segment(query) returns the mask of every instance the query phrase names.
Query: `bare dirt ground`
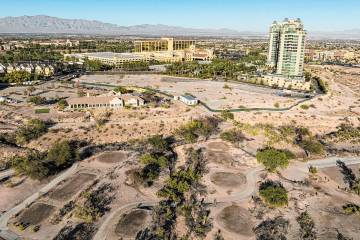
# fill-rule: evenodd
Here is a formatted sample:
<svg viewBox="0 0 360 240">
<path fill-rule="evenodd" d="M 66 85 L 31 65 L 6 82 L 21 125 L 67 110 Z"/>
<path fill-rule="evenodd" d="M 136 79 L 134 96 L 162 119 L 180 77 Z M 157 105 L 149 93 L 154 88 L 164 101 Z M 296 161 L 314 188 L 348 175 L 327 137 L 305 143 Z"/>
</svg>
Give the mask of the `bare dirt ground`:
<svg viewBox="0 0 360 240">
<path fill-rule="evenodd" d="M 217 172 L 213 174 L 212 174 L 210 178 L 213 183 L 221 187 L 230 188 L 237 187 L 237 186 L 246 184 L 246 177 L 245 175 L 240 173 L 236 174 L 227 172 Z"/>
<path fill-rule="evenodd" d="M 87 183 L 95 178 L 95 175 L 91 174 L 83 173 L 79 173 L 81 174 L 77 174 L 77 176 L 72 179 L 70 179 L 63 185 L 54 190 L 49 196 L 51 198 L 60 201 L 65 201 L 69 199 L 78 192 L 80 191 L 82 186 L 83 186 Z"/>
<path fill-rule="evenodd" d="M 236 205 L 234 205 L 223 208 L 216 218 L 217 223 L 222 226 L 225 230 L 241 235 L 249 237 L 253 236 L 252 228 L 254 227 L 254 223 L 251 219 L 251 214 L 245 209 Z"/>
<path fill-rule="evenodd" d="M 320 171 L 337 184 L 341 187 L 345 187 L 344 180 L 343 181 L 344 176 L 343 175 L 340 171 L 339 167 L 335 166 L 336 167 L 332 167 L 321 169 Z M 359 164 L 355 164 L 355 165 L 348 166 L 351 170 L 352 168 L 353 173 L 358 177 L 360 176 L 360 166 Z"/>
<path fill-rule="evenodd" d="M 102 83 L 115 85 L 149 87 L 155 88 L 173 95 L 181 95 L 185 93 L 189 93 L 194 95 L 199 99 L 207 103 L 210 107 L 222 109 L 244 107 L 274 107 L 275 103 L 278 103 L 280 107 L 286 107 L 293 104 L 298 100 L 290 98 L 277 96 L 277 90 L 242 84 L 227 83 L 185 78 L 180 78 L 158 75 L 136 75 L 114 76 L 107 76 L 106 79 L 101 75 L 85 75 L 79 78 L 79 82 Z"/>
<path fill-rule="evenodd" d="M 20 215 L 18 219 L 18 221 L 25 223 L 31 224 L 32 225 L 36 225 L 40 223 L 46 219 L 54 212 L 55 208 L 54 206 L 49 205 L 41 203 L 38 203 L 34 204 L 29 208 L 23 211 Z"/>
<path fill-rule="evenodd" d="M 127 157 L 127 153 L 123 152 L 106 152 L 97 157 L 97 160 L 102 163 L 115 163 L 124 161 Z"/>
<path fill-rule="evenodd" d="M 7 210 L 13 207 L 24 200 L 38 190 L 43 186 L 44 186 L 45 182 L 41 182 L 27 178 L 27 179 L 21 182 L 21 184 L 11 187 L 7 186 L 5 183 L 1 183 L 0 186 L 0 196 L 7 196 L 5 197 L 1 197 L 0 200 L 0 212 L 6 211 Z M 19 179 L 15 180 L 13 177 L 12 181 L 19 181 L 17 180 Z"/>
<path fill-rule="evenodd" d="M 315 221 L 320 239 L 332 239 L 336 233 L 335 229 L 342 229 L 345 234 L 356 239 L 360 221 L 359 216 L 346 216 L 342 211 L 342 205 L 350 201 L 359 204 L 359 198 L 338 188 L 342 179 L 335 168 L 320 170 L 318 180 L 312 180 L 310 186 L 301 186 L 281 180 L 271 174 L 269 177 L 282 182 L 288 190 L 291 203 L 288 207 L 277 209 L 267 209 L 260 215 L 260 211 L 253 209 L 253 203 L 250 197 L 234 204 L 219 204 L 211 209 L 214 222 L 214 230 L 208 234 L 207 239 L 213 239 L 214 232 L 221 229 L 226 239 L 254 239 L 249 230 L 268 217 L 283 215 L 290 220 L 289 240 L 298 238 L 299 227 L 295 218 L 302 211 L 308 209 Z M 108 121 L 104 126 L 96 127 L 95 123 L 84 119 L 85 112 L 58 112 L 53 105 L 49 114 L 35 116 L 33 107 L 21 102 L 18 106 L 5 106 L 0 108 L 0 125 L 6 129 L 14 129 L 27 119 L 37 117 L 44 119 L 54 119 L 57 124 L 45 135 L 27 145 L 40 150 L 46 150 L 58 139 L 84 140 L 96 144 L 126 141 L 142 138 L 155 134 L 170 135 L 180 125 L 191 119 L 201 116 L 213 115 L 201 107 L 189 107 L 179 102 L 174 102 L 170 108 L 156 108 L 124 109 L 113 111 Z M 71 199 L 77 202 L 79 193 L 85 189 L 95 178 L 100 180 L 98 184 L 105 183 L 113 184 L 115 198 L 110 205 L 110 210 L 93 225 L 98 228 L 109 216 L 115 215 L 109 222 L 105 232 L 111 233 L 107 239 L 119 239 L 115 230 L 117 226 L 129 222 L 140 226 L 140 218 L 134 217 L 122 218 L 122 214 L 116 215 L 116 210 L 134 202 L 157 201 L 156 193 L 167 176 L 161 176 L 152 188 L 129 185 L 127 173 L 140 165 L 132 153 L 113 152 L 100 154 L 81 162 L 78 171 L 66 181 L 55 187 L 49 195 L 43 196 L 31 206 L 42 204 L 56 207 L 57 211 Z M 298 107 L 286 112 L 245 112 L 235 113 L 235 120 L 248 124 L 297 125 L 308 127 L 315 134 L 321 134 L 333 131 L 342 123 L 352 123 L 357 127 L 360 123 L 358 108 L 360 104 L 358 93 L 352 89 L 356 84 L 356 78 L 351 80 L 353 84 L 341 81 L 330 70 L 324 69 L 321 76 L 330 84 L 330 94 L 316 97 L 305 104 L 312 106 L 307 110 Z M 185 81 L 177 79 L 163 79 L 163 76 L 92 76 L 83 76 L 80 80 L 130 85 L 154 86 L 173 94 L 182 94 L 186 91 L 196 94 L 201 99 L 209 101 L 212 106 L 224 107 L 241 105 L 273 107 L 274 103 L 279 101 L 281 107 L 291 103 L 281 101 L 273 92 L 267 93 L 260 89 L 245 89 L 242 85 L 236 86 L 229 84 L 231 89 L 223 88 L 224 83 L 205 81 Z M 255 158 L 239 148 L 218 139 L 213 139 L 203 142 L 177 147 L 178 160 L 177 167 L 185 163 L 184 150 L 189 147 L 204 147 L 207 152 L 209 170 L 202 180 L 207 187 L 209 199 L 232 199 L 247 186 L 243 176 L 258 166 Z M 0 209 L 4 211 L 38 190 L 44 184 L 26 179 L 23 183 L 12 188 L 0 184 L 0 195 L 7 198 L 0 198 Z M 56 226 L 45 221 L 53 216 L 51 212 L 49 217 L 45 214 L 38 214 L 42 219 L 40 232 L 34 233 L 28 230 L 24 232 L 11 228 L 19 234 L 34 239 L 51 239 L 69 222 L 74 226 L 80 222 L 72 213 L 66 215 Z M 250 139 L 243 144 L 252 154 L 265 145 L 265 136 L 247 136 Z M 308 177 L 308 172 L 300 172 L 290 169 L 287 177 L 302 178 Z M 70 89 L 68 94 L 64 87 L 63 92 L 64 96 L 75 96 L 76 92 Z M 129 232 L 121 232 L 132 236 L 138 228 L 134 228 Z M 15 95 L 21 94 L 22 89 L 17 93 L 8 93 Z M 93 93 L 105 91 L 93 89 Z M 225 129 L 234 127 L 230 124 Z M 51 90 L 45 94 L 51 95 Z M 284 143 L 283 148 L 289 147 Z"/>
<path fill-rule="evenodd" d="M 137 236 L 135 235 L 146 226 L 151 218 L 148 211 L 139 209 L 130 212 L 126 214 L 121 218 L 116 226 L 115 231 L 116 235 L 121 238 L 126 239 L 133 239 Z"/>
</svg>

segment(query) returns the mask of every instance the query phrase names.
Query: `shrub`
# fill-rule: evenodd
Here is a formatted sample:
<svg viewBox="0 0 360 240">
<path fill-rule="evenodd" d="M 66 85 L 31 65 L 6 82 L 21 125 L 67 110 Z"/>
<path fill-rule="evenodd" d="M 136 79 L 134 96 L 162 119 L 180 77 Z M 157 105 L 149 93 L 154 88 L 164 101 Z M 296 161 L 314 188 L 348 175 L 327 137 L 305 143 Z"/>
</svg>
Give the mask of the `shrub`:
<svg viewBox="0 0 360 240">
<path fill-rule="evenodd" d="M 64 99 L 60 99 L 57 103 L 58 107 L 60 110 L 64 110 L 68 105 L 67 101 Z"/>
<path fill-rule="evenodd" d="M 16 142 L 19 144 L 23 144 L 27 143 L 31 140 L 38 138 L 47 132 L 48 128 L 47 124 L 43 121 L 38 119 L 30 119 L 26 124 L 22 126 L 17 130 L 15 134 Z"/>
<path fill-rule="evenodd" d="M 41 105 L 46 103 L 46 98 L 38 96 L 32 96 L 28 98 L 28 102 L 32 103 L 36 105 Z"/>
<path fill-rule="evenodd" d="M 275 182 L 268 180 L 260 184 L 259 191 L 260 195 L 264 201 L 266 203 L 272 207 L 281 207 L 288 204 L 288 197 L 286 189 L 284 188 L 280 182 Z"/>
<path fill-rule="evenodd" d="M 158 152 L 162 152 L 166 151 L 169 147 L 168 142 L 164 139 L 162 135 L 155 135 L 147 139 L 148 142 L 151 146 L 153 151 Z"/>
<path fill-rule="evenodd" d="M 289 225 L 289 221 L 280 216 L 273 219 L 268 219 L 262 222 L 257 226 L 253 230 L 256 235 L 256 239 L 261 240 L 284 240 L 288 239 L 286 237 L 288 230 Z"/>
<path fill-rule="evenodd" d="M 127 88 L 121 86 L 119 86 L 115 88 L 114 87 L 114 91 L 122 94 L 130 93 L 134 92 L 132 90 L 128 90 Z"/>
<path fill-rule="evenodd" d="M 300 108 L 304 110 L 308 110 L 309 108 L 309 106 L 305 104 L 301 104 L 303 105 L 300 105 Z"/>
<path fill-rule="evenodd" d="M 218 119 L 211 117 L 206 117 L 199 119 L 193 120 L 190 122 L 182 126 L 177 130 L 176 129 L 176 134 L 183 138 L 186 142 L 190 143 L 194 143 L 200 136 L 202 136 L 206 138 L 208 137 L 216 131 L 219 121 Z"/>
<path fill-rule="evenodd" d="M 310 138 L 301 141 L 300 145 L 303 149 L 311 154 L 322 154 L 324 152 L 324 148 L 322 144 L 318 141 L 316 139 Z"/>
<path fill-rule="evenodd" d="M 239 130 L 235 129 L 230 129 L 232 130 L 225 131 L 220 134 L 220 138 L 223 140 L 228 141 L 232 143 L 236 143 L 244 141 L 246 139 L 243 133 Z"/>
<path fill-rule="evenodd" d="M 345 213 L 350 215 L 352 214 L 356 214 L 360 215 L 360 206 L 357 205 L 352 203 L 349 203 L 345 205 L 344 204 L 343 209 Z"/>
<path fill-rule="evenodd" d="M 268 171 L 273 172 L 279 167 L 283 168 L 287 167 L 289 163 L 289 159 L 295 158 L 294 157 L 294 155 L 289 151 L 279 150 L 271 148 L 267 148 L 257 152 L 256 157 L 259 163 L 262 163 Z"/>
<path fill-rule="evenodd" d="M 309 173 L 314 174 L 316 174 L 318 172 L 316 167 L 312 166 L 310 166 L 309 169 Z"/>
<path fill-rule="evenodd" d="M 225 120 L 229 120 L 227 119 L 234 120 L 234 114 L 232 113 L 228 110 L 222 110 L 221 113 L 221 117 Z"/>
<path fill-rule="evenodd" d="M 301 239 L 308 240 L 316 240 L 317 238 L 317 236 L 315 228 L 315 224 L 313 220 L 307 211 L 303 212 L 302 212 L 296 219 L 300 226 L 300 233 Z"/>
</svg>

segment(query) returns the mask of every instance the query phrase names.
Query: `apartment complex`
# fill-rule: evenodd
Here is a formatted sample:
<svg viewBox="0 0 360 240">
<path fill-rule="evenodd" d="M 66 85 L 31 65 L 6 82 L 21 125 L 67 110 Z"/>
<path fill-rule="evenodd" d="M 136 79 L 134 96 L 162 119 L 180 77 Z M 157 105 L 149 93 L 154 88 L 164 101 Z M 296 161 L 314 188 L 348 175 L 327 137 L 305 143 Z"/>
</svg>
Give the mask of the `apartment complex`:
<svg viewBox="0 0 360 240">
<path fill-rule="evenodd" d="M 268 64 L 274 69 L 274 73 L 281 76 L 293 78 L 294 77 L 302 77 L 303 75 L 304 62 L 305 48 L 306 32 L 300 19 L 292 20 L 286 19 L 282 22 L 273 22 L 270 28 L 270 34 L 268 58 Z"/>
</svg>

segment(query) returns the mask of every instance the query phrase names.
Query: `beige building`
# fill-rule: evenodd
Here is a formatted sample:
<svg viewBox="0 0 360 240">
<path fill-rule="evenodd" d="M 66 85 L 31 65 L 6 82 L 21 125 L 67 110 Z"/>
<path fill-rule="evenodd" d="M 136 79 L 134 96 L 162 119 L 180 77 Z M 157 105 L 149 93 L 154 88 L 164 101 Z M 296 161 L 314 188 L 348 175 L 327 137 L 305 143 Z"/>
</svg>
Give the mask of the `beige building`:
<svg viewBox="0 0 360 240">
<path fill-rule="evenodd" d="M 105 64 L 119 66 L 128 62 L 152 61 L 152 60 L 169 63 L 176 62 L 199 60 L 204 60 L 208 61 L 214 59 L 214 54 L 213 49 L 197 49 L 195 46 L 195 41 L 191 40 L 175 40 L 172 38 L 161 38 L 161 39 L 134 41 L 135 49 L 134 53 L 118 53 L 106 52 L 88 53 L 66 54 L 64 55 L 64 59 L 73 58 L 83 61 L 85 59 L 100 61 Z"/>
<path fill-rule="evenodd" d="M 170 51 L 168 52 L 183 50 L 188 50 L 193 46 L 195 46 L 195 41 L 193 40 L 176 40 L 173 38 L 160 38 L 162 39 L 141 40 L 136 41 L 134 42 L 134 46 L 135 52 L 141 53 L 144 52 L 157 52 Z"/>
<path fill-rule="evenodd" d="M 121 95 L 96 96 L 90 96 L 74 98 L 68 99 L 67 101 L 70 109 L 74 109 L 95 108 L 121 108 L 125 106 L 136 107 L 142 106 L 146 104 L 145 103 L 143 99 L 137 96 L 134 96 L 130 94 L 123 94 Z"/>
<path fill-rule="evenodd" d="M 265 75 L 263 79 L 263 84 L 274 87 L 280 88 L 297 90 L 304 91 L 310 91 L 311 85 L 310 80 L 309 82 L 305 82 L 303 78 L 295 78 L 289 79 L 289 78 L 277 75 Z"/>
</svg>

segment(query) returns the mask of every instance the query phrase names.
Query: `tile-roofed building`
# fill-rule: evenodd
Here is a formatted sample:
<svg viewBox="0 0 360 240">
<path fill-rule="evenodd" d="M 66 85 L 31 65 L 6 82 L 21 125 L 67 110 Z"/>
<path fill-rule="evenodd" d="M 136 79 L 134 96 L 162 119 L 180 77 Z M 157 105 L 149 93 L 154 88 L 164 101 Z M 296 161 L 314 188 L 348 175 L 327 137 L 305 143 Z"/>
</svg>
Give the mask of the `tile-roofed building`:
<svg viewBox="0 0 360 240">
<path fill-rule="evenodd" d="M 143 106 L 145 103 L 143 99 L 137 96 L 134 96 L 130 94 L 122 94 L 124 95 L 114 96 L 91 96 L 72 98 L 68 99 L 67 101 L 69 105 L 69 108 L 73 109 L 90 108 L 120 108 L 126 106 Z"/>
</svg>

